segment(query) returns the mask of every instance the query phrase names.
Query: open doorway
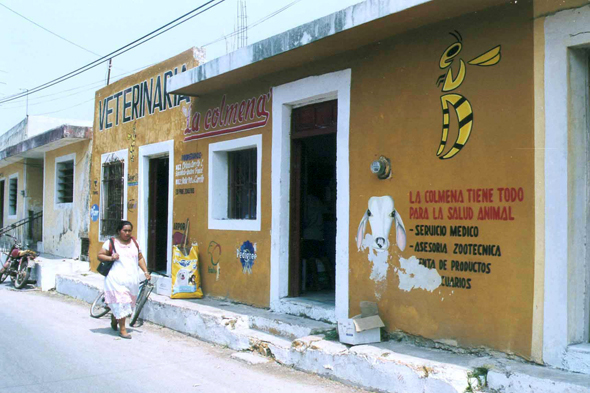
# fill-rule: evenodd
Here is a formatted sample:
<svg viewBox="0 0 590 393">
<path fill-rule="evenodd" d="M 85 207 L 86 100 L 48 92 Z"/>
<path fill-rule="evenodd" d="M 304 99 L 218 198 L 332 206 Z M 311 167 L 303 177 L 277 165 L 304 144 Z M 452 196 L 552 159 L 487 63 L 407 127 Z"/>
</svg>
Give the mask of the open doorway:
<svg viewBox="0 0 590 393">
<path fill-rule="evenodd" d="M 4 194 L 5 188 L 5 180 L 1 180 L 3 181 L 0 181 L 0 228 L 4 228 L 4 203 L 5 197 L 4 199 L 5 193 Z"/>
<path fill-rule="evenodd" d="M 166 275 L 167 271 L 168 226 L 169 172 L 169 159 L 168 155 L 149 159 L 148 220 L 148 234 L 147 238 L 148 256 L 148 269 Z"/>
<path fill-rule="evenodd" d="M 337 100 L 297 108 L 292 111 L 291 142 L 291 223 L 289 281 L 289 296 L 294 297 L 302 297 L 328 304 L 334 305 L 335 301 L 336 209 L 336 134 Z"/>
</svg>

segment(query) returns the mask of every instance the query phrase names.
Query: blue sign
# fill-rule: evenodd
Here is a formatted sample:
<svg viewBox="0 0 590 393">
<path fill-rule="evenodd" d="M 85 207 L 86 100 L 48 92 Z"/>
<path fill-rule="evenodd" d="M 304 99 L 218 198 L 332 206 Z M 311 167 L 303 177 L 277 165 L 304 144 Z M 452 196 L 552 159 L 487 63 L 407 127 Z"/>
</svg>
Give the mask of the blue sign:
<svg viewBox="0 0 590 393">
<path fill-rule="evenodd" d="M 90 212 L 90 213 L 92 221 L 97 221 L 99 216 L 99 209 L 97 204 L 95 204 L 91 207 Z"/>
<path fill-rule="evenodd" d="M 251 274 L 253 265 L 257 257 L 255 245 L 254 245 L 249 241 L 245 241 L 237 251 L 237 256 L 239 259 L 243 268 L 243 273 Z"/>
</svg>

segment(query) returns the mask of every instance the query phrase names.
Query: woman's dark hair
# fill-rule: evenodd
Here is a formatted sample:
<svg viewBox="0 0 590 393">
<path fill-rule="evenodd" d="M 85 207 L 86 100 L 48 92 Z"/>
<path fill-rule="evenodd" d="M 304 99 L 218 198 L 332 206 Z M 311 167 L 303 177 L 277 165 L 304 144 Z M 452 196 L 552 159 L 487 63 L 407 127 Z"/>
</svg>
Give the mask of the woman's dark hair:
<svg viewBox="0 0 590 393">
<path fill-rule="evenodd" d="M 133 224 L 129 221 L 121 220 L 116 229 L 116 233 L 119 234 L 119 233 L 123 228 L 123 227 L 127 225 L 131 226 L 131 229 L 133 229 Z"/>
</svg>

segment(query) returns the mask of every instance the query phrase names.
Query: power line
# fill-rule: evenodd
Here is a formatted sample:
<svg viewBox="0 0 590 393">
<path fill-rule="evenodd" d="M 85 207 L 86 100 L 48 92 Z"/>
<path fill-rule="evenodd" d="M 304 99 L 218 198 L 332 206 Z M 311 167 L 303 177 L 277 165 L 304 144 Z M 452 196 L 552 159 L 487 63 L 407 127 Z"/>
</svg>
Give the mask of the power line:
<svg viewBox="0 0 590 393">
<path fill-rule="evenodd" d="M 90 90 L 94 90 L 96 85 L 105 83 L 102 79 L 91 83 L 68 89 L 57 92 L 36 97 L 30 100 L 36 102 L 29 105 L 31 106 L 38 105 L 44 103 L 53 101 L 57 99 L 62 99 L 67 97 L 85 92 Z M 91 86 L 90 88 L 60 97 L 54 99 L 46 100 L 38 102 L 37 101 L 43 98 L 50 97 L 64 93 L 80 89 Z M 118 78 L 122 76 L 136 72 L 154 65 L 153 63 L 148 65 L 137 68 L 136 69 L 113 76 L 114 81 Z M 4 109 L 8 109 L 21 108 L 25 105 L 4 106 L 0 104 L 0 110 Z M 25 99 L 12 101 L 15 103 L 21 103 L 25 102 Z"/>
<path fill-rule="evenodd" d="M 28 94 L 32 94 L 64 81 L 98 66 L 103 61 L 107 59 L 116 57 L 154 38 L 187 21 L 199 15 L 224 2 L 226 0 L 218 0 L 217 4 L 215 0 L 211 0 L 183 15 L 134 41 L 86 65 L 52 80 L 29 90 Z M 6 102 L 11 101 L 23 97 L 27 94 L 16 94 L 0 100 L 0 104 Z M 211 3 L 216 3 L 205 9 Z M 198 14 L 194 12 L 201 10 Z"/>
<path fill-rule="evenodd" d="M 211 0 L 200 6 L 153 31 L 114 51 L 88 64 L 51 81 L 45 83 L 30 90 L 29 94 L 31 94 L 49 87 L 96 67 L 104 60 L 118 56 L 158 36 L 171 29 L 216 6 L 225 1 L 226 0 L 221 0 L 217 3 L 206 9 L 183 20 L 182 19 L 215 1 L 216 0 Z M 23 94 L 17 94 L 1 100 L 0 103 L 11 101 L 24 96 Z M 166 29 L 165 28 L 179 21 L 181 20 L 180 22 Z M 157 31 L 159 33 L 154 35 Z"/>
<path fill-rule="evenodd" d="M 302 0 L 294 0 L 294 1 L 256 21 L 250 26 L 246 25 L 242 30 L 247 30 L 257 26 L 266 21 L 281 13 L 292 6 L 301 1 Z M 32 99 L 34 100 L 52 96 L 94 85 L 105 82 L 102 80 L 54 93 L 48 94 Z M 232 36 L 237 35 L 241 31 L 235 31 L 226 36 L 223 36 L 202 46 L 208 46 Z M 154 64 L 150 64 L 133 70 L 128 72 L 122 73 L 113 77 L 116 78 L 133 73 L 142 69 L 149 67 Z M 93 87 L 92 88 L 81 91 L 58 98 L 56 99 L 63 99 L 75 95 L 86 92 L 93 89 Z M 49 114 L 63 111 L 83 104 L 84 103 L 56 111 L 40 114 L 42 115 Z M 7 107 L 1 107 L 2 101 L 0 101 L 0 109 L 11 109 L 24 107 L 22 106 L 24 105 Z M 35 102 L 34 104 L 30 104 L 31 106 L 53 101 L 52 99 L 40 102 Z M 23 99 L 16 102 L 23 102 L 26 100 Z M 93 99 L 85 101 L 85 104 Z M 213 6 L 216 6 L 218 3 Z"/>
<path fill-rule="evenodd" d="M 80 103 L 69 107 L 54 111 L 38 114 L 34 115 L 36 116 L 39 116 L 51 114 L 60 112 L 76 107 L 80 106 L 94 100 L 94 96 L 92 99 Z"/>
<path fill-rule="evenodd" d="M 5 5 L 1 3 L 0 4 L 0 5 L 8 10 L 13 13 L 33 24 L 51 34 L 77 47 L 83 50 L 96 56 L 100 57 L 102 56 L 88 49 L 83 47 L 60 35 L 44 27 L 28 18 L 14 10 Z"/>
</svg>

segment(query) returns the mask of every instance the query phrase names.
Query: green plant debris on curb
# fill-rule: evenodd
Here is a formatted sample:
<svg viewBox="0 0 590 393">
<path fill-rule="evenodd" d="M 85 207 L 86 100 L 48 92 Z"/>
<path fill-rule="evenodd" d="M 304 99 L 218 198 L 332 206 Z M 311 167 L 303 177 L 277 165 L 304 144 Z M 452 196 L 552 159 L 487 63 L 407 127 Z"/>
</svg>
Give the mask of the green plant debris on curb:
<svg viewBox="0 0 590 393">
<path fill-rule="evenodd" d="M 468 385 L 465 391 L 465 393 L 481 392 L 483 388 L 488 386 L 487 377 L 490 368 L 484 367 L 477 367 L 471 372 L 467 373 L 468 379 Z"/>
<path fill-rule="evenodd" d="M 336 328 L 327 332 L 323 333 L 324 337 L 325 340 L 332 341 L 339 341 L 339 336 Z"/>
</svg>

